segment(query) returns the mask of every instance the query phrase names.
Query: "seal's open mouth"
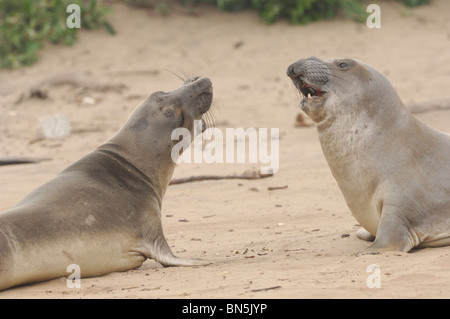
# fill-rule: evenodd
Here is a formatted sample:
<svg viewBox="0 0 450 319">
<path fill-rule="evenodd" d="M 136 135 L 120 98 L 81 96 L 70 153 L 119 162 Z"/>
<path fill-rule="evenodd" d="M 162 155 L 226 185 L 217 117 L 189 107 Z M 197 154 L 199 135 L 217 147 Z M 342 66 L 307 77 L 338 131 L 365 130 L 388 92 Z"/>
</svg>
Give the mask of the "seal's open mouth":
<svg viewBox="0 0 450 319">
<path fill-rule="evenodd" d="M 327 93 L 324 91 L 322 91 L 316 88 L 299 78 L 295 78 L 294 81 L 295 85 L 304 98 L 302 99 L 310 99 L 316 97 L 322 97 Z"/>
<path fill-rule="evenodd" d="M 307 97 L 314 96 L 322 97 L 325 92 L 313 87 L 307 83 L 303 81 L 302 81 L 303 83 L 300 89 L 301 93 L 305 96 L 309 96 Z"/>
</svg>

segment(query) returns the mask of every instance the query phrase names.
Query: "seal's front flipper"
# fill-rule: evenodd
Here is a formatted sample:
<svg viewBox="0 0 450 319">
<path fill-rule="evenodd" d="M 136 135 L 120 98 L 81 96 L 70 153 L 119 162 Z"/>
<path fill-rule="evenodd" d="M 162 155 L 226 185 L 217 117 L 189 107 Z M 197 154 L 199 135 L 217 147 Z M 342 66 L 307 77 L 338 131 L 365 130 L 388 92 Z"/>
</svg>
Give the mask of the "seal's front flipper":
<svg viewBox="0 0 450 319">
<path fill-rule="evenodd" d="M 166 267 L 173 266 L 198 266 L 211 264 L 211 262 L 197 259 L 185 259 L 177 257 L 173 254 L 165 239 L 164 235 L 160 234 L 153 242 L 145 244 L 145 247 L 149 253 L 147 257 L 154 259 L 161 264 Z"/>
<path fill-rule="evenodd" d="M 375 236 L 374 236 L 365 229 L 366 228 L 361 227 L 357 230 L 356 235 L 357 237 L 363 240 L 372 242 L 373 241 L 375 240 Z"/>
<path fill-rule="evenodd" d="M 372 245 L 358 254 L 375 254 L 384 251 L 399 251 L 408 252 L 417 245 L 418 239 L 414 232 L 414 228 L 409 221 L 401 218 L 401 216 L 404 216 L 404 212 L 400 212 L 398 207 L 388 205 L 383 205 L 382 213 L 378 227 L 376 237 Z"/>
</svg>

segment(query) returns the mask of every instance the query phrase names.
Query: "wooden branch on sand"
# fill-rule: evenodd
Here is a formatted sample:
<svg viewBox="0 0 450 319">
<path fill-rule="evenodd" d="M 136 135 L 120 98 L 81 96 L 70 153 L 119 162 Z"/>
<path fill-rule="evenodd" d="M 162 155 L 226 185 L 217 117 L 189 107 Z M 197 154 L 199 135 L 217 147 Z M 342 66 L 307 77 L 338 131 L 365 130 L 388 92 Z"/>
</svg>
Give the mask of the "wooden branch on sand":
<svg viewBox="0 0 450 319">
<path fill-rule="evenodd" d="M 38 163 L 42 161 L 47 161 L 51 159 L 47 158 L 33 158 L 29 157 L 13 156 L 0 156 L 0 165 L 4 165 L 23 164 L 34 163 Z"/>
<path fill-rule="evenodd" d="M 254 180 L 269 177 L 274 175 L 270 173 L 268 174 L 262 174 L 258 171 L 247 171 L 241 174 L 225 175 L 222 176 L 218 175 L 207 175 L 193 176 L 185 178 L 181 178 L 173 179 L 168 184 L 171 185 L 191 182 L 208 180 L 212 180 L 233 179 L 241 179 Z"/>
<path fill-rule="evenodd" d="M 74 86 L 103 92 L 111 90 L 114 91 L 120 91 L 127 87 L 122 84 L 115 84 L 111 83 L 107 80 L 95 77 L 88 72 L 74 71 L 66 71 L 53 75 L 47 76 L 31 85 L 20 93 L 19 97 L 15 99 L 15 104 L 18 104 L 31 97 L 35 97 L 44 99 L 48 97 L 48 92 L 49 88 L 66 84 Z"/>
<path fill-rule="evenodd" d="M 406 106 L 408 110 L 412 113 L 421 113 L 433 111 L 437 110 L 441 110 L 450 109 L 450 98 L 446 99 L 439 99 L 420 102 L 418 102 L 408 103 Z"/>
</svg>

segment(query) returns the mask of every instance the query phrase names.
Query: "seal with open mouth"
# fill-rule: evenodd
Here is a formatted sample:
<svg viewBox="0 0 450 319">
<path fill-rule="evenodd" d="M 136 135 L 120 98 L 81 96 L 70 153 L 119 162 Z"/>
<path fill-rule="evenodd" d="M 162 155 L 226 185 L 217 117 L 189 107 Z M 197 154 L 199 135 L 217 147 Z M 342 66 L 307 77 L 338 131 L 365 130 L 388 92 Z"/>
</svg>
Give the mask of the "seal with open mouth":
<svg viewBox="0 0 450 319">
<path fill-rule="evenodd" d="M 408 251 L 415 247 L 425 247 L 450 245 L 450 135 L 439 131 L 416 119 L 406 108 L 390 83 L 382 74 L 366 64 L 352 59 L 334 59 L 326 61 L 313 57 L 295 62 L 287 68 L 287 73 L 302 96 L 300 108 L 315 122 L 324 155 L 351 212 L 364 229 L 360 229 L 357 234 L 360 238 L 374 241 L 367 251 L 390 250 Z"/>
<path fill-rule="evenodd" d="M 68 265 L 77 264 L 83 277 L 92 277 L 116 271 L 123 271 L 139 267 L 147 258 L 151 258 L 165 266 L 187 266 L 208 264 L 202 260 L 177 258 L 170 249 L 163 234 L 161 219 L 161 208 L 162 200 L 176 164 L 171 157 L 171 149 L 176 142 L 171 139 L 173 129 L 184 127 L 193 132 L 195 120 L 200 120 L 210 108 L 212 101 L 212 85 L 210 79 L 194 77 L 187 80 L 182 87 L 170 92 L 155 92 L 148 97 L 134 110 L 120 130 L 106 143 L 68 167 L 52 180 L 36 189 L 15 206 L 0 215 L 0 290 L 15 286 L 70 275 L 66 272 Z"/>
</svg>

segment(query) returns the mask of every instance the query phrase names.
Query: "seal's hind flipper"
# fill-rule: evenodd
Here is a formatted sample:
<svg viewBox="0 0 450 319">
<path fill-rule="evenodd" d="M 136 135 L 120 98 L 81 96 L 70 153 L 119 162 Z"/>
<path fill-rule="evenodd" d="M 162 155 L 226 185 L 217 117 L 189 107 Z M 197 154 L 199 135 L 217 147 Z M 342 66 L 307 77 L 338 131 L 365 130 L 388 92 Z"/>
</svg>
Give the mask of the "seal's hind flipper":
<svg viewBox="0 0 450 319">
<path fill-rule="evenodd" d="M 171 250 L 164 236 L 165 235 L 160 234 L 154 241 L 150 243 L 146 243 L 145 247 L 148 252 L 147 257 L 155 260 L 165 267 L 174 266 L 198 266 L 211 264 L 211 262 L 203 260 L 195 259 L 187 259 L 176 257 Z"/>
<path fill-rule="evenodd" d="M 213 262 L 197 259 L 186 259 L 177 257 L 172 255 L 172 256 L 166 259 L 162 260 L 158 260 L 158 262 L 160 262 L 162 266 L 166 267 L 175 266 L 202 266 L 211 264 Z"/>
</svg>

